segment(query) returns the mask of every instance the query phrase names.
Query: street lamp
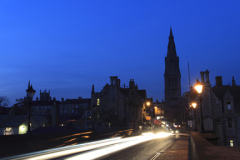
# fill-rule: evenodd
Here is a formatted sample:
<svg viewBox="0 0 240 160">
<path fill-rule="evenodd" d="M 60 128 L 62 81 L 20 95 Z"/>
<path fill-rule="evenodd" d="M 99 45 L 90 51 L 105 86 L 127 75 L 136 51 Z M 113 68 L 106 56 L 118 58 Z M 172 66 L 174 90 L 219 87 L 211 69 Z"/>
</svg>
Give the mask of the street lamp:
<svg viewBox="0 0 240 160">
<path fill-rule="evenodd" d="M 28 124 L 28 129 L 27 134 L 30 134 L 31 132 L 31 128 L 29 127 L 31 127 L 30 123 L 31 109 L 31 102 L 34 95 L 36 91 L 32 88 L 32 84 L 31 87 L 29 84 L 27 91 L 26 89 L 27 94 L 27 98 L 29 103 L 29 115 L 28 119 L 29 117 Z"/>
<path fill-rule="evenodd" d="M 203 89 L 203 85 L 200 83 L 198 79 L 197 79 L 196 83 L 194 87 L 199 94 L 200 96 L 200 100 L 199 98 L 200 102 L 200 106 L 201 118 L 201 132 L 205 131 L 204 130 L 203 120 L 202 105 L 202 98 L 201 94 Z"/>
<path fill-rule="evenodd" d="M 148 102 L 146 104 L 147 106 L 151 106 L 149 105 L 152 103 Z"/>
<path fill-rule="evenodd" d="M 196 109 L 197 103 L 196 102 L 192 102 L 192 106 L 194 110 L 194 114 L 195 124 L 195 131 L 197 131 L 196 117 Z"/>
</svg>

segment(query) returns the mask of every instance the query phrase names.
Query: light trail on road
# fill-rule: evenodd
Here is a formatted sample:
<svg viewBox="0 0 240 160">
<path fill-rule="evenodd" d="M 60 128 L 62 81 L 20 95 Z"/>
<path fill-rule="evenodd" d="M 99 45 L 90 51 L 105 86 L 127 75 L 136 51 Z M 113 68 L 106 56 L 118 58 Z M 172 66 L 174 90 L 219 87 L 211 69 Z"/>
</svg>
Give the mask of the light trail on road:
<svg viewBox="0 0 240 160">
<path fill-rule="evenodd" d="M 11 157 L 5 158 L 8 159 L 13 159 L 18 160 L 22 159 L 27 160 L 42 160 L 53 159 L 62 157 L 66 157 L 67 158 L 62 158 L 60 159 L 73 160 L 77 160 L 82 159 L 86 160 L 95 159 L 112 153 L 123 149 L 137 144 L 151 140 L 158 138 L 163 138 L 173 134 L 161 132 L 161 133 L 154 134 L 150 132 L 151 133 L 143 133 L 142 135 L 138 136 L 131 137 L 125 138 L 118 137 L 97 141 L 86 143 L 75 145 L 63 147 L 36 152 L 31 153 L 18 156 Z"/>
</svg>

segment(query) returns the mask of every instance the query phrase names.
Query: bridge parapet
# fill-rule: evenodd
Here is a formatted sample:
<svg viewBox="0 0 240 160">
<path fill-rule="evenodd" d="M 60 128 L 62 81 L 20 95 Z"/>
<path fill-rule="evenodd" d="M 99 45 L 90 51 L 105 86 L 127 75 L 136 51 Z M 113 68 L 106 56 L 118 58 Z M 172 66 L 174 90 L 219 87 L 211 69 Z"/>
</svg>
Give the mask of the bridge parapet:
<svg viewBox="0 0 240 160">
<path fill-rule="evenodd" d="M 217 160 L 222 159 L 226 160 L 235 159 L 240 159 L 240 147 L 221 146 L 215 146 L 207 140 L 200 136 L 199 132 L 195 131 L 190 131 L 190 139 L 191 159 L 196 160 Z"/>
</svg>

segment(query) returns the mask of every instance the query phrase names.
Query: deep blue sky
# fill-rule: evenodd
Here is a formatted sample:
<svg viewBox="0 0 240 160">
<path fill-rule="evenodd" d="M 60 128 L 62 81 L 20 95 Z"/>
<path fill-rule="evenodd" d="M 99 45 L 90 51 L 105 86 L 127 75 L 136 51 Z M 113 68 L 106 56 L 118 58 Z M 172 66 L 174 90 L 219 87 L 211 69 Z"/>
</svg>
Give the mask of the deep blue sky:
<svg viewBox="0 0 240 160">
<path fill-rule="evenodd" d="M 109 76 L 118 76 L 121 80 L 121 85 L 128 84 L 130 79 L 134 79 L 140 89 L 146 89 L 148 97 L 160 100 L 164 98 L 164 81 L 165 57 L 167 53 L 167 48 L 170 24 L 172 24 L 173 33 L 175 40 L 176 48 L 180 61 L 182 93 L 188 90 L 188 62 L 190 63 L 191 85 L 193 85 L 197 77 L 201 78 L 199 72 L 208 69 L 210 73 L 210 83 L 215 86 L 215 76 L 223 75 L 223 84 L 229 84 L 233 75 L 237 84 L 240 84 L 239 64 L 240 54 L 239 49 L 240 39 L 240 0 L 234 0 L 191 0 L 187 1 L 171 0 L 85 0 L 78 1 L 64 0 L 23 1 L 14 0 L 0 0 L 0 76 L 0 95 L 8 97 L 13 105 L 16 99 L 23 98 L 26 94 L 27 85 L 30 78 L 34 89 L 37 91 L 34 97 L 39 96 L 40 89 L 51 90 L 51 96 L 60 100 L 61 97 L 68 98 L 76 98 L 80 95 L 84 98 L 90 98 L 91 86 L 95 84 L 95 91 L 100 91 L 104 85 L 110 81 Z"/>
</svg>

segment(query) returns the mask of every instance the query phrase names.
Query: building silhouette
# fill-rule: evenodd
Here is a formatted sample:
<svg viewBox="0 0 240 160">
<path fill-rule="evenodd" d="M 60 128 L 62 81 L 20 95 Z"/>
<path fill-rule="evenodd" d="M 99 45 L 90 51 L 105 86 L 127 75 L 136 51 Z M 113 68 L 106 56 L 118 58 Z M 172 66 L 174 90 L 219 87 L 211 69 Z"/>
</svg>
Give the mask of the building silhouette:
<svg viewBox="0 0 240 160">
<path fill-rule="evenodd" d="M 168 46 L 167 57 L 165 57 L 165 72 L 164 76 L 165 86 L 165 110 L 166 118 L 170 121 L 179 121 L 181 120 L 180 112 L 178 111 L 181 111 L 180 103 L 181 99 L 181 76 L 179 66 L 179 58 L 176 53 L 176 51 L 174 39 L 172 31 L 172 29 L 170 26 L 170 32 Z"/>
<path fill-rule="evenodd" d="M 139 129 L 139 126 L 143 126 L 143 121 L 146 116 L 146 112 L 144 111 L 145 107 L 146 95 L 146 90 L 139 90 L 137 85 L 133 79 L 130 79 L 129 86 L 120 87 L 120 79 L 116 76 L 110 76 L 110 84 L 106 84 L 100 92 L 95 92 L 94 85 L 92 86 L 91 99 L 92 110 L 94 121 L 93 119 L 93 124 L 96 129 L 117 128 L 121 127 L 126 128 L 130 128 Z"/>
</svg>

